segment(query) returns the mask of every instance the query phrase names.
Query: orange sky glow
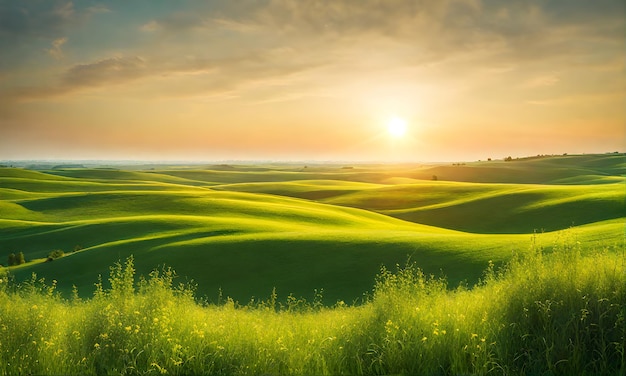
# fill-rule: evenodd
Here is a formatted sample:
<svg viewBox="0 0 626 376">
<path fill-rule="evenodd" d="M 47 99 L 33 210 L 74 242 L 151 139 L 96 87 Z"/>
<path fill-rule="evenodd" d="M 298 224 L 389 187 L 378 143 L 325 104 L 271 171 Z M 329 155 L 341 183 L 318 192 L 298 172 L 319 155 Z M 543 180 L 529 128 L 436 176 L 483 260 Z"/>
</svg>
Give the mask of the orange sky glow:
<svg viewBox="0 0 626 376">
<path fill-rule="evenodd" d="M 470 0 L 411 1 L 298 1 L 294 0 L 244 1 L 20 1 L 0 0 L 0 160 L 39 159 L 208 160 L 429 161 L 471 160 L 549 154 L 625 151 L 626 142 L 625 5 L 621 0 L 522 1 Z M 391 136 L 386 127 L 394 116 L 406 121 L 406 133 L 400 137 Z"/>
</svg>

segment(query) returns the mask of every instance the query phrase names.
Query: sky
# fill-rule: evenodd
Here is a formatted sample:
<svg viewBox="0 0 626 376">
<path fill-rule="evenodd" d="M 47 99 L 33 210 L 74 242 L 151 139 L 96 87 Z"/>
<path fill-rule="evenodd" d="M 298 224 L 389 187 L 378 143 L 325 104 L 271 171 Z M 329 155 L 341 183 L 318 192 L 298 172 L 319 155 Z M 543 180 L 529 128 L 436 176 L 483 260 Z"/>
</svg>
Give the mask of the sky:
<svg viewBox="0 0 626 376">
<path fill-rule="evenodd" d="M 39 159 L 179 160 L 366 161 L 468 161 L 543 154 L 620 152 L 626 150 L 626 10 L 623 0 L 412 0 L 225 0 L 181 1 L 139 0 L 130 1 L 0 0 L 0 160 Z M 406 123 L 405 135 L 393 135 L 386 129 L 394 117 Z"/>
</svg>

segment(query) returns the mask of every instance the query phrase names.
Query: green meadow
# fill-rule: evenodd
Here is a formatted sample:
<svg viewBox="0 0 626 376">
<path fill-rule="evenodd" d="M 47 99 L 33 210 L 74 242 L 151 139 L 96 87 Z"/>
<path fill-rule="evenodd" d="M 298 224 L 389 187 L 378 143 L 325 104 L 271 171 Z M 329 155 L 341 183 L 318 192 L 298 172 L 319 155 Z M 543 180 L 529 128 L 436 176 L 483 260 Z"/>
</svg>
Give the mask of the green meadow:
<svg viewBox="0 0 626 376">
<path fill-rule="evenodd" d="M 0 365 L 2 374 L 445 374 L 625 374 L 626 276 L 625 236 L 626 160 L 623 154 L 565 156 L 433 165 L 399 164 L 391 165 L 281 164 L 42 169 L 0 168 L 0 261 L 5 267 L 10 254 L 23 253 L 26 263 L 2 268 L 0 298 Z"/>
</svg>

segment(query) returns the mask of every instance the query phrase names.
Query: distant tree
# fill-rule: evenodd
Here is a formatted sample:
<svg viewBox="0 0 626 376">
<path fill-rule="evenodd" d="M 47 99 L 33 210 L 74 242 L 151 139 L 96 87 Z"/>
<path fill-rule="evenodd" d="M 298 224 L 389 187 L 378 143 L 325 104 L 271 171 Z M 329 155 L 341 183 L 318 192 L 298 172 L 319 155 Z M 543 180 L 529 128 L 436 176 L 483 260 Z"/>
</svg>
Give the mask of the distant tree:
<svg viewBox="0 0 626 376">
<path fill-rule="evenodd" d="M 491 158 L 486 159 L 489 161 L 491 161 Z"/>
<path fill-rule="evenodd" d="M 507 156 L 509 157 L 504 158 L 504 161 L 508 161 L 506 162 L 511 161 L 513 160 L 511 156 Z"/>
<path fill-rule="evenodd" d="M 26 262 L 25 259 L 23 252 L 19 252 L 16 257 L 15 264 L 18 265 L 24 264 Z"/>
<path fill-rule="evenodd" d="M 431 180 L 435 181 L 439 180 L 438 179 L 437 175 L 432 175 L 432 176 Z"/>
<path fill-rule="evenodd" d="M 16 257 L 17 256 L 13 253 L 10 253 L 8 256 L 8 266 L 12 266 L 15 265 Z"/>
<path fill-rule="evenodd" d="M 49 259 L 53 259 L 53 260 L 61 257 L 64 256 L 64 252 L 61 250 L 55 250 L 51 252 L 50 252 L 48 256 Z"/>
</svg>

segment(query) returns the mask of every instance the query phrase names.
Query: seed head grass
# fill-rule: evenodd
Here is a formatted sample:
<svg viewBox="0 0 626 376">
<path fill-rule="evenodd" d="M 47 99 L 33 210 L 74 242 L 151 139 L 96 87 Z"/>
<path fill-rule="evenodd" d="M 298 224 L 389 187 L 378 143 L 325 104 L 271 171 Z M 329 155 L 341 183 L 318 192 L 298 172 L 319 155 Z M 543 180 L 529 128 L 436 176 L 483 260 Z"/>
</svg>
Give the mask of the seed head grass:
<svg viewBox="0 0 626 376">
<path fill-rule="evenodd" d="M 133 257 L 113 265 L 106 284 L 98 281 L 92 298 L 62 297 L 56 290 L 55 281 L 45 282 L 35 276 L 21 284 L 12 283 L 6 273 L 1 276 L 0 299 L 0 374 L 170 374 L 257 375 L 418 374 L 487 375 L 565 374 L 613 375 L 626 373 L 625 351 L 626 321 L 626 258 L 621 247 L 581 253 L 576 241 L 564 241 L 547 250 L 537 246 L 520 252 L 501 269 L 489 264 L 479 284 L 473 287 L 449 288 L 445 279 L 427 275 L 412 261 L 392 271 L 382 267 L 368 300 L 359 305 L 348 305 L 340 301 L 331 307 L 320 304 L 321 292 L 310 302 L 291 296 L 282 299 L 273 292 L 269 299 L 242 304 L 229 298 L 210 304 L 194 298 L 194 286 L 175 284 L 175 271 L 165 268 L 151 273 L 145 278 L 136 276 Z"/>
</svg>

